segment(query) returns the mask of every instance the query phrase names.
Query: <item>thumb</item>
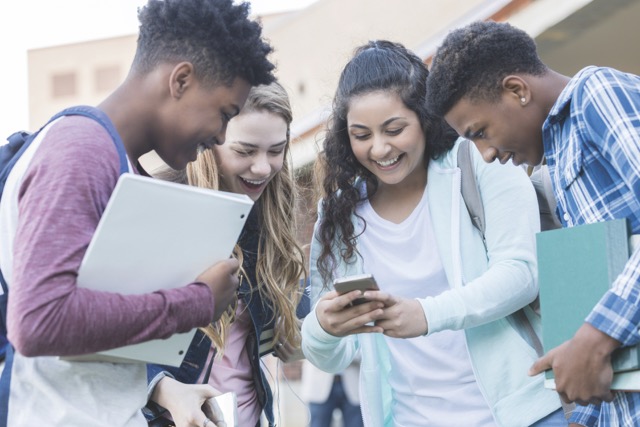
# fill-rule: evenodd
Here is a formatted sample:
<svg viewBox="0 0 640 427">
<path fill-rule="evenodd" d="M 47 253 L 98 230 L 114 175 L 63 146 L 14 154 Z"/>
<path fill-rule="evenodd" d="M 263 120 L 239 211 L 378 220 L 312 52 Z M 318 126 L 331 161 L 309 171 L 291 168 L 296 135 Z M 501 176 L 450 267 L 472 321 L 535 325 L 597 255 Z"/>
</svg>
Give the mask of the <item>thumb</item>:
<svg viewBox="0 0 640 427">
<path fill-rule="evenodd" d="M 209 398 L 205 403 L 203 409 L 208 418 L 213 421 L 216 427 L 226 427 L 227 425 L 224 419 L 224 415 L 222 410 L 217 402 L 215 398 Z"/>
</svg>

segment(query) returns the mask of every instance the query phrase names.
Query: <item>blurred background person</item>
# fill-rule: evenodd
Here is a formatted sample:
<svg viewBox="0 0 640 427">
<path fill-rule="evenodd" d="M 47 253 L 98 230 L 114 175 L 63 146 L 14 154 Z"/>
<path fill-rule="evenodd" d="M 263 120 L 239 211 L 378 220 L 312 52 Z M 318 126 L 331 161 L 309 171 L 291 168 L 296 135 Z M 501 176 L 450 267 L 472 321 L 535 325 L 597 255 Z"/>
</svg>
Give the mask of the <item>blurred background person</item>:
<svg viewBox="0 0 640 427">
<path fill-rule="evenodd" d="M 301 398 L 308 406 L 310 414 L 310 427 L 338 427 L 333 423 L 335 410 L 340 410 L 343 427 L 363 427 L 363 422 L 359 400 L 359 392 L 358 387 L 360 362 L 358 357 L 341 373 L 335 374 L 324 372 L 305 360 L 302 366 Z"/>
</svg>

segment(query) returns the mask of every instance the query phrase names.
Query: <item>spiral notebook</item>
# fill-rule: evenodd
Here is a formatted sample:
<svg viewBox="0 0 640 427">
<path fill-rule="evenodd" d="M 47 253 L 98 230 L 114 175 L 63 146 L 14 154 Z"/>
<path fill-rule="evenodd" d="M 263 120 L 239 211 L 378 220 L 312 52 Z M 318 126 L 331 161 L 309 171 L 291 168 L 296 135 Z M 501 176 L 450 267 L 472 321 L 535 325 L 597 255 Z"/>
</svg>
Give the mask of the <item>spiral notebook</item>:
<svg viewBox="0 0 640 427">
<path fill-rule="evenodd" d="M 121 175 L 87 250 L 79 270 L 77 282 L 79 287 L 124 294 L 140 294 L 187 285 L 210 266 L 230 256 L 253 204 L 249 196 L 199 188 L 132 174 Z M 165 340 L 155 340 L 89 355 L 66 357 L 64 359 L 118 362 L 143 362 L 179 366 L 195 333 L 195 329 L 189 333 L 176 334 Z"/>
</svg>

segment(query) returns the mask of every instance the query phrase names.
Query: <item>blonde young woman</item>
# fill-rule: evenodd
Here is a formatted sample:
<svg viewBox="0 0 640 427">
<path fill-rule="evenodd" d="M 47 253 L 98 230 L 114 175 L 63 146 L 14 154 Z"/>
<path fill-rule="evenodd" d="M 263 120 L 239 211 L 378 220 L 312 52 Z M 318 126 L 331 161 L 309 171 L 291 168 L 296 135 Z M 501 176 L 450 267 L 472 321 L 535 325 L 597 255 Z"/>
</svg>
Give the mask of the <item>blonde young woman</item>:
<svg viewBox="0 0 640 427">
<path fill-rule="evenodd" d="M 299 325 L 295 310 L 301 298 L 300 279 L 305 276 L 304 255 L 295 238 L 294 214 L 295 192 L 293 178 L 286 158 L 289 147 L 289 126 L 293 118 L 287 93 L 278 82 L 252 88 L 244 107 L 228 124 L 225 143 L 201 152 L 196 162 L 189 165 L 185 172 L 163 171 L 158 177 L 202 187 L 247 194 L 255 203 L 238 242 L 242 255 L 242 281 L 235 306 L 217 322 L 195 336 L 180 369 L 149 365 L 150 400 L 169 411 L 177 427 L 214 425 L 202 409 L 209 398 L 227 391 L 236 392 L 238 401 L 238 426 L 257 426 L 263 411 L 270 426 L 274 425 L 272 393 L 259 362 L 265 346 L 274 347 L 276 356 L 286 362 L 299 344 Z M 208 379 L 204 378 L 212 357 L 213 365 Z"/>
</svg>

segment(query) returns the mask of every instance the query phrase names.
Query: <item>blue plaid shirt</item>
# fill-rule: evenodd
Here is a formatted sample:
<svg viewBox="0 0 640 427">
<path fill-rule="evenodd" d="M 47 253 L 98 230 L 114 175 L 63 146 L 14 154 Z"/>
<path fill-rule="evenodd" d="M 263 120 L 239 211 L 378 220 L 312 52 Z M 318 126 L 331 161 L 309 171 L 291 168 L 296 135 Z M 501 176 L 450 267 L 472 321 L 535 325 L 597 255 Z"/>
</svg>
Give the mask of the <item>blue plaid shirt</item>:
<svg viewBox="0 0 640 427">
<path fill-rule="evenodd" d="M 560 95 L 543 126 L 543 138 L 545 154 L 558 204 L 558 214 L 565 227 L 627 217 L 634 233 L 640 233 L 640 77 L 609 68 L 587 67 L 574 76 Z M 595 327 L 626 345 L 640 343 L 640 250 L 636 250 L 629 259 L 624 270 L 585 320 Z M 640 393 L 617 393 L 613 403 L 603 403 L 600 407 L 592 405 L 577 408 L 570 421 L 587 426 L 640 426 Z"/>
</svg>

